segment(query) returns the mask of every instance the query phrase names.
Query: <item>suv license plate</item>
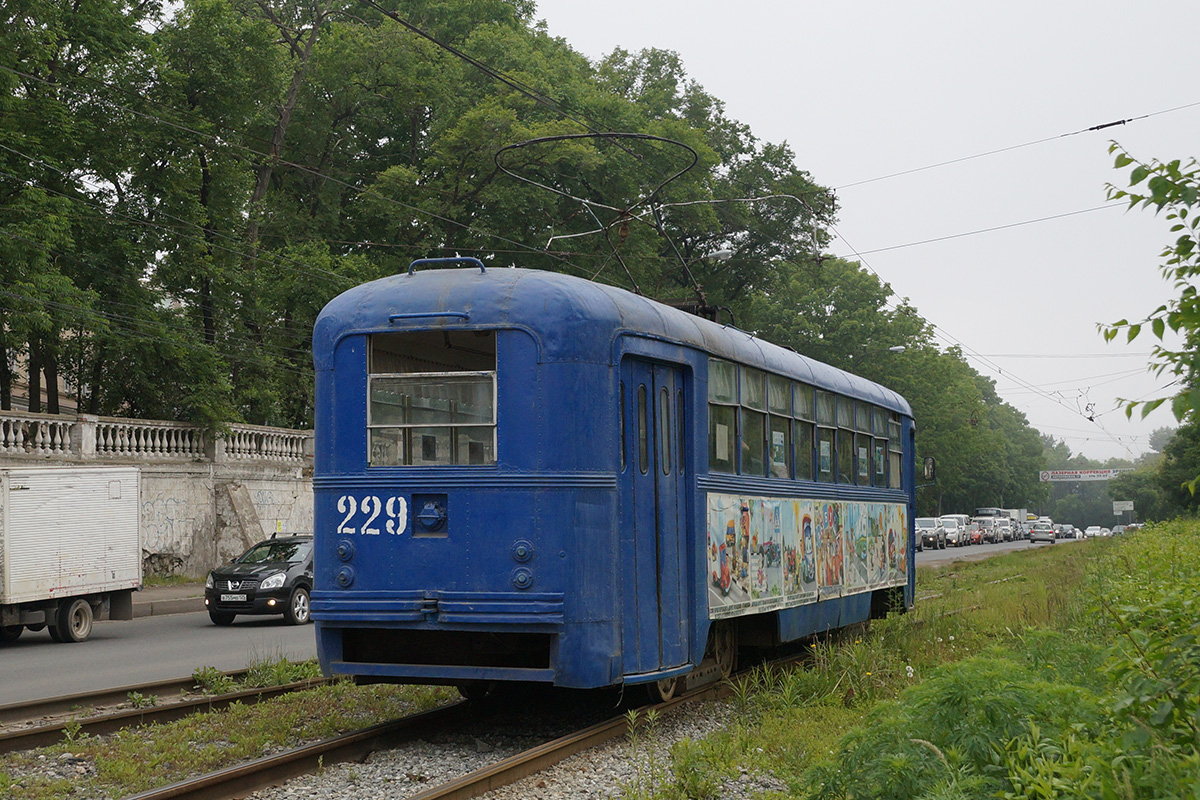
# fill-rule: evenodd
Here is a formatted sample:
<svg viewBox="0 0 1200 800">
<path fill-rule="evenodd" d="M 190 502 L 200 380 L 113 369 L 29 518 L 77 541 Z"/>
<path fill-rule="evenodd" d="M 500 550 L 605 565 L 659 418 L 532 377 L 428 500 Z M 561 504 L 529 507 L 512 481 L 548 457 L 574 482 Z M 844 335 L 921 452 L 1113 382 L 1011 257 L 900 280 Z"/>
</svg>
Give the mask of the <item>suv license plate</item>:
<svg viewBox="0 0 1200 800">
<path fill-rule="evenodd" d="M 221 602 L 244 602 L 248 599 L 246 594 L 223 594 L 219 596 Z"/>
</svg>

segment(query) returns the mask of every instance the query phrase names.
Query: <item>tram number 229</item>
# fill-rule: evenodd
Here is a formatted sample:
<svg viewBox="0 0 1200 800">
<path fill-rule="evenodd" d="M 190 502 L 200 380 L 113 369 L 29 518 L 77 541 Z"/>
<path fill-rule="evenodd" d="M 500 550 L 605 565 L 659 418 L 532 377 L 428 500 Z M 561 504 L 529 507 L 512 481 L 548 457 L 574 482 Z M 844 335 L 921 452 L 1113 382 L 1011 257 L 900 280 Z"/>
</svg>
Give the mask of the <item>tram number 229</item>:
<svg viewBox="0 0 1200 800">
<path fill-rule="evenodd" d="M 395 496 L 383 498 L 372 495 L 357 498 L 352 495 L 342 495 L 337 499 L 336 508 L 338 513 L 344 515 L 338 525 L 337 534 L 345 534 L 378 535 L 385 532 L 394 535 L 403 534 L 408 527 L 408 503 L 404 497 Z"/>
</svg>

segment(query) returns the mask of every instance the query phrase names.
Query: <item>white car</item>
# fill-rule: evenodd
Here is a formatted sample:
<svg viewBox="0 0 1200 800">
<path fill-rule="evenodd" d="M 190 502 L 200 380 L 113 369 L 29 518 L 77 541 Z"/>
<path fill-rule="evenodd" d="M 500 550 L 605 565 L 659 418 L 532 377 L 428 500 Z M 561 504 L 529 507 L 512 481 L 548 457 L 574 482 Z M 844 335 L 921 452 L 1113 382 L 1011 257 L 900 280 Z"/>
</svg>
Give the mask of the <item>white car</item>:
<svg viewBox="0 0 1200 800">
<path fill-rule="evenodd" d="M 940 520 L 945 532 L 945 541 L 947 545 L 953 545 L 957 547 L 970 543 L 965 537 L 966 532 L 964 528 L 960 526 L 959 522 L 956 518 L 943 516 Z"/>
<path fill-rule="evenodd" d="M 1102 536 L 1102 528 L 1099 526 L 1093 525 L 1087 527 L 1084 532 L 1084 538 L 1092 538 Z"/>
</svg>

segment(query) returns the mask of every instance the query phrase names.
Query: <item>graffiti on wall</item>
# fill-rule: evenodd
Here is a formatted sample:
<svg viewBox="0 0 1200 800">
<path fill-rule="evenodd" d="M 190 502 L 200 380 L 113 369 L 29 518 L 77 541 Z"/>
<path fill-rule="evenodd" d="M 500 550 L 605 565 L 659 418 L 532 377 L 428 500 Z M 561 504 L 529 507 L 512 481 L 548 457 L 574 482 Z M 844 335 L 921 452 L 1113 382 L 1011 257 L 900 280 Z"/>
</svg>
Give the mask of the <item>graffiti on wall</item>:
<svg viewBox="0 0 1200 800">
<path fill-rule="evenodd" d="M 709 615 L 712 619 L 796 606 L 820 600 L 908 583 L 907 512 L 903 504 L 769 498 L 710 493 L 707 503 Z"/>
<path fill-rule="evenodd" d="M 151 553 L 191 553 L 194 535 L 199 530 L 202 523 L 201 514 L 187 499 L 170 496 L 160 496 L 143 500 L 141 514 L 143 549 Z"/>
</svg>

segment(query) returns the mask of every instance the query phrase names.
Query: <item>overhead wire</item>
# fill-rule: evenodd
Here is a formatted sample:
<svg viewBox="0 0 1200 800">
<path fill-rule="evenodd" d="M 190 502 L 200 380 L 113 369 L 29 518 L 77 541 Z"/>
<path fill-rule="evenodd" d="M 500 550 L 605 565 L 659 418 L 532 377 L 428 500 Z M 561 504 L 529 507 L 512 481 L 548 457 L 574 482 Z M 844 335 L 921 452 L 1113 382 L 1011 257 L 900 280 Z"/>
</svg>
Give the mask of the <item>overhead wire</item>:
<svg viewBox="0 0 1200 800">
<path fill-rule="evenodd" d="M 991 372 L 1001 375 L 1027 389 L 1039 397 L 1069 410 L 1096 424 L 1113 442 L 1132 454 L 1127 445 L 1122 443 L 1100 423 L 1096 422 L 1094 416 L 1090 417 L 1080 408 L 1073 409 L 1059 397 L 1022 379 L 1010 370 L 1006 372 L 1004 368 L 989 358 L 984 356 L 931 321 L 926 320 L 933 334 L 948 344 L 958 347 L 964 355 L 983 365 Z M 862 264 L 886 286 L 890 286 L 868 261 L 862 257 L 849 241 L 831 225 L 830 230 L 849 247 L 857 256 Z"/>
<path fill-rule="evenodd" d="M 975 154 L 947 160 L 919 167 L 899 171 L 849 183 L 833 188 L 836 191 L 938 168 L 1038 145 L 1065 138 L 1124 125 L 1133 122 L 1200 106 L 1200 100 L 1178 106 L 1132 117 L 1099 124 L 1073 131 L 1046 137 L 1023 143 L 999 148 Z"/>
<path fill-rule="evenodd" d="M 1039 218 L 995 226 L 896 245 L 860 251 L 855 251 L 857 257 L 868 254 L 873 254 L 946 241 L 1034 224 L 1061 219 L 1107 209 L 1123 209 L 1127 206 L 1122 203 L 1111 203 L 1085 209 L 1057 214 Z M 847 256 L 837 256 L 842 259 Z"/>
</svg>

